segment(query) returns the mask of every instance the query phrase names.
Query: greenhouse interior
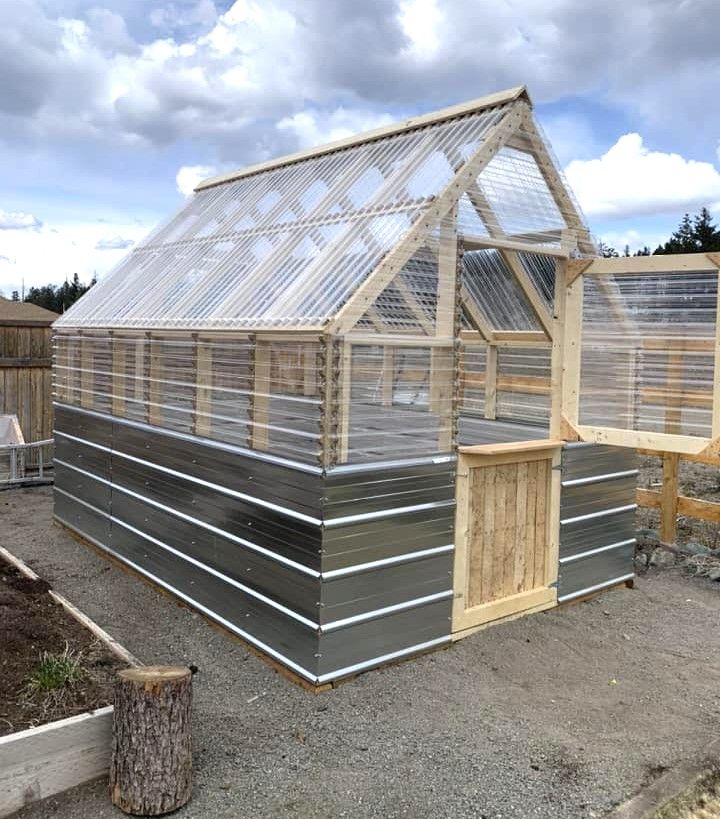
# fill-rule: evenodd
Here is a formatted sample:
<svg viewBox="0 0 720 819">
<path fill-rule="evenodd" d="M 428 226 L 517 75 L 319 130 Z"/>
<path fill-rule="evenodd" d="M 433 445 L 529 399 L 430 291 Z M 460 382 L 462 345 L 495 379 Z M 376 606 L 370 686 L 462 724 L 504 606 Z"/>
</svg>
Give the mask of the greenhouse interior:
<svg viewBox="0 0 720 819">
<path fill-rule="evenodd" d="M 172 217 L 138 245 L 54 325 L 55 515 L 60 523 L 153 583 L 184 600 L 306 682 L 321 686 L 375 666 L 449 644 L 493 621 L 541 610 L 609 586 L 632 582 L 637 445 L 702 450 L 717 434 L 713 408 L 718 265 L 708 258 L 649 273 L 638 260 L 600 260 L 588 227 L 535 118 L 527 91 L 522 87 L 205 181 Z"/>
</svg>

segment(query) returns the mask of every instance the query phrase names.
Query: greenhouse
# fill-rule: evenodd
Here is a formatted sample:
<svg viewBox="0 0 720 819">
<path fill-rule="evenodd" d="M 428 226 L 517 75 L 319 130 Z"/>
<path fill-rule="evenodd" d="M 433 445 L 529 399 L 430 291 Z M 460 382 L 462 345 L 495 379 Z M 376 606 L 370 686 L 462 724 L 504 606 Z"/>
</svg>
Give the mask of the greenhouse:
<svg viewBox="0 0 720 819">
<path fill-rule="evenodd" d="M 528 92 L 518 88 L 206 181 L 173 217 L 157 229 L 55 323 L 56 519 L 72 531 L 199 610 L 314 686 L 442 645 L 494 621 L 548 607 L 631 579 L 637 446 L 700 451 L 714 438 L 714 345 L 718 267 L 712 259 L 658 272 L 649 287 L 637 260 L 603 260 L 533 114 Z M 696 355 L 695 383 L 677 388 L 678 356 Z"/>
</svg>

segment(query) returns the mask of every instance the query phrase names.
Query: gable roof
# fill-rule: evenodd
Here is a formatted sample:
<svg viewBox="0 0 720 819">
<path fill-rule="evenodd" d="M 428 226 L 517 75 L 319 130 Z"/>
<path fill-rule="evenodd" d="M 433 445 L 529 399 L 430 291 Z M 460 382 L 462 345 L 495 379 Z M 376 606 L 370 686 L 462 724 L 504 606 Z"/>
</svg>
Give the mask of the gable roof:
<svg viewBox="0 0 720 819">
<path fill-rule="evenodd" d="M 58 318 L 58 314 L 39 306 L 29 302 L 12 301 L 0 296 L 0 324 L 12 324 L 16 325 L 29 324 L 50 324 Z"/>
<path fill-rule="evenodd" d="M 542 139 L 534 129 L 529 98 L 523 86 L 505 92 L 203 182 L 181 209 L 135 248 L 56 323 L 60 326 L 208 329 L 320 329 L 333 319 L 383 264 L 388 275 L 408 261 L 407 247 L 417 248 L 461 198 L 459 224 L 470 206 L 480 226 L 460 226 L 464 232 L 484 229 L 486 237 L 520 236 L 529 249 L 548 242 L 559 246 L 563 232 L 573 227 L 588 232 Z"/>
</svg>

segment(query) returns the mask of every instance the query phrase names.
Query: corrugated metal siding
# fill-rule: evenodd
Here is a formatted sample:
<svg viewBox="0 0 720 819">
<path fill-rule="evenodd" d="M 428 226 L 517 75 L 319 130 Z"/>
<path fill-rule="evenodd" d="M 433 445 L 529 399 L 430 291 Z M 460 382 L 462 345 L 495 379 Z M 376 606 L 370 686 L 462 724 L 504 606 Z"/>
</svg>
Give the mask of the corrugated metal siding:
<svg viewBox="0 0 720 819">
<path fill-rule="evenodd" d="M 558 588 L 558 598 L 560 602 L 630 578 L 634 574 L 633 562 L 635 538 L 635 492 L 637 480 L 637 459 L 634 450 L 609 446 L 582 443 L 565 445 L 562 456 L 561 523 L 560 530 L 560 562 Z"/>
<path fill-rule="evenodd" d="M 68 526 L 312 681 L 325 681 L 450 639 L 454 498 L 454 459 L 448 457 L 336 468 L 324 474 L 317 468 L 59 404 L 56 408 L 56 516 Z"/>
</svg>

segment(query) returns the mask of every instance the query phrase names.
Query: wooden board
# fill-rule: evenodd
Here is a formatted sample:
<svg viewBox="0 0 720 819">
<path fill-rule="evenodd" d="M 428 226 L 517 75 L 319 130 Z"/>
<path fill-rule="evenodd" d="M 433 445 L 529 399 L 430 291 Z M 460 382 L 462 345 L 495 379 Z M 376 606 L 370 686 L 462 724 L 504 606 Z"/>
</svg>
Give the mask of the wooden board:
<svg viewBox="0 0 720 819">
<path fill-rule="evenodd" d="M 113 710 L 112 705 L 101 709 L 5 736 L 0 738 L 0 817 L 8 816 L 26 805 L 107 774 L 110 760 Z"/>
</svg>

